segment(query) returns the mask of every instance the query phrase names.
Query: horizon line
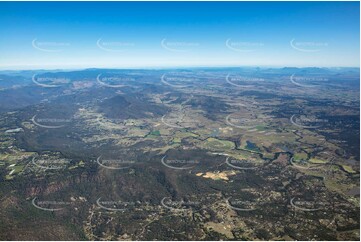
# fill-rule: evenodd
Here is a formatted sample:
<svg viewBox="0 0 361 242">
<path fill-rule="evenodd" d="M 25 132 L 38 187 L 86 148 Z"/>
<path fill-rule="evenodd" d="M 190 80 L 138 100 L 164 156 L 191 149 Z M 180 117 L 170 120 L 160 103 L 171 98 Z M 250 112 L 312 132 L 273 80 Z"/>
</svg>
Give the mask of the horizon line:
<svg viewBox="0 0 361 242">
<path fill-rule="evenodd" d="M 275 65 L 277 66 L 261 65 L 245 65 L 235 66 L 231 65 L 219 66 L 214 66 L 210 65 L 208 66 L 199 65 L 195 66 L 150 66 L 128 67 L 96 67 L 92 66 L 88 67 L 73 67 L 67 68 L 69 67 L 39 68 L 29 68 L 31 69 L 24 68 L 20 68 L 14 67 L 14 69 L 8 68 L 2 69 L 0 66 L 0 72 L 9 71 L 44 71 L 42 70 L 50 71 L 63 70 L 72 71 L 76 70 L 99 69 L 114 69 L 124 70 L 126 69 L 135 70 L 146 69 L 144 70 L 172 69 L 191 68 L 189 69 L 208 68 L 220 68 L 218 69 L 225 68 L 272 68 L 276 69 L 287 68 L 300 68 L 298 69 L 307 68 L 322 68 L 326 69 L 345 68 L 355 68 L 360 69 L 360 66 L 283 66 Z"/>
</svg>

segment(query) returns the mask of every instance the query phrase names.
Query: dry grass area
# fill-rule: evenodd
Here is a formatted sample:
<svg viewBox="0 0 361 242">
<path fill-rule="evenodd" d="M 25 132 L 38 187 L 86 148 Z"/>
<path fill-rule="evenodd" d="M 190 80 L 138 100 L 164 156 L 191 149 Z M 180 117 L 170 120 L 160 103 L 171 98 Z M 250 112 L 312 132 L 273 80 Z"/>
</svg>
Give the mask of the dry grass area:
<svg viewBox="0 0 361 242">
<path fill-rule="evenodd" d="M 200 176 L 204 178 L 207 178 L 215 180 L 223 180 L 228 181 L 230 176 L 236 175 L 236 172 L 234 171 L 224 171 L 222 172 L 211 172 L 201 173 L 197 173 L 196 176 Z"/>
</svg>

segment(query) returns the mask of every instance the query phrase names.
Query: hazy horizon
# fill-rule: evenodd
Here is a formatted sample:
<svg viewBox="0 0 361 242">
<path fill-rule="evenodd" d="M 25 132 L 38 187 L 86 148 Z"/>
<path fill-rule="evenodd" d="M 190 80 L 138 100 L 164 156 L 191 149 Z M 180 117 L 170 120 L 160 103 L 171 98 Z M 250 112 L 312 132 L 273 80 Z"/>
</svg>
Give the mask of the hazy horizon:
<svg viewBox="0 0 361 242">
<path fill-rule="evenodd" d="M 203 68 L 208 69 L 208 68 L 212 69 L 235 68 L 260 68 L 262 69 L 267 68 L 272 69 L 295 68 L 301 69 L 308 68 L 333 69 L 360 69 L 360 66 L 177 66 L 157 67 L 155 66 L 143 67 L 138 67 L 82 67 L 76 68 L 78 67 L 69 68 L 63 67 L 65 68 L 35 68 L 31 69 L 29 68 L 9 69 L 1 69 L 0 67 L 0 72 L 13 71 L 79 71 L 91 69 L 103 69 L 126 70 L 156 70 L 177 69 L 181 69 L 185 68 L 190 69 L 201 69 Z"/>
</svg>

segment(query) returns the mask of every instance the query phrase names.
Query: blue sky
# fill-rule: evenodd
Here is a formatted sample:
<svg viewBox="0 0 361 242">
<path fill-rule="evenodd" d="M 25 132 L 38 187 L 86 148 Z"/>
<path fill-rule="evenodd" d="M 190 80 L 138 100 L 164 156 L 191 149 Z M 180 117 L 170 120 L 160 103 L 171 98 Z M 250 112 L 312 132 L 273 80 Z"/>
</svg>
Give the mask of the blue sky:
<svg viewBox="0 0 361 242">
<path fill-rule="evenodd" d="M 359 2 L 155 2 L 11 2 L 0 2 L 0 69 L 41 69 L 106 67 L 125 68 L 215 66 L 270 66 L 281 67 L 285 66 L 352 67 L 359 67 L 360 52 L 359 45 L 360 26 L 359 19 Z"/>
</svg>

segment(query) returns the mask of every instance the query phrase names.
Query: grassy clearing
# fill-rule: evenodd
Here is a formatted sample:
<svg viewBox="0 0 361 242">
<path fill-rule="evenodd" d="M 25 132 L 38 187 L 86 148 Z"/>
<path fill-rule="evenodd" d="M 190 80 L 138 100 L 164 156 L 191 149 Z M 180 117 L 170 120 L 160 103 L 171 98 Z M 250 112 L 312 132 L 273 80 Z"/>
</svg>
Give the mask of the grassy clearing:
<svg viewBox="0 0 361 242">
<path fill-rule="evenodd" d="M 342 165 L 342 167 L 347 173 L 351 173 L 352 174 L 356 173 L 356 171 L 354 171 L 352 167 L 348 165 Z"/>
<path fill-rule="evenodd" d="M 328 161 L 327 160 L 323 160 L 314 158 L 312 158 L 308 161 L 311 163 L 316 164 L 326 164 Z"/>
<path fill-rule="evenodd" d="M 306 160 L 307 158 L 307 154 L 302 152 L 303 153 L 295 153 L 294 155 L 294 159 L 295 161 Z"/>
<path fill-rule="evenodd" d="M 215 138 L 208 138 L 205 142 L 203 146 L 208 149 L 215 150 L 226 150 L 233 149 L 235 148 L 235 144 L 233 142 L 224 140 L 220 140 Z"/>
</svg>

